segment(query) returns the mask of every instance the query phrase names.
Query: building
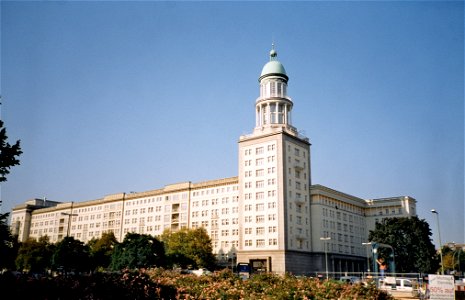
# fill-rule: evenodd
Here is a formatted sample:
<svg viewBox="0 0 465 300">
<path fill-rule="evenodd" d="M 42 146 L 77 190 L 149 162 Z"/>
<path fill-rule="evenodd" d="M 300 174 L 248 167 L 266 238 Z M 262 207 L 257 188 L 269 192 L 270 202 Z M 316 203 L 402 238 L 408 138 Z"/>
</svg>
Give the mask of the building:
<svg viewBox="0 0 465 300">
<path fill-rule="evenodd" d="M 62 203 L 39 199 L 33 199 L 13 208 L 11 216 L 11 229 L 20 241 L 47 235 L 51 242 L 56 242 L 69 235 L 84 242 L 100 237 L 104 232 L 113 232 L 120 242 L 128 232 L 159 236 L 166 230 L 204 227 L 211 237 L 214 251 L 220 263 L 227 265 L 238 262 L 250 264 L 253 270 L 280 273 L 306 274 L 325 271 L 325 254 L 329 257 L 329 270 L 336 272 L 363 271 L 366 267 L 367 250 L 362 243 L 367 241 L 369 230 L 374 229 L 375 223 L 386 217 L 416 216 L 416 200 L 408 196 L 366 200 L 320 185 L 311 185 L 311 155 L 309 139 L 298 132 L 291 122 L 293 102 L 287 93 L 288 76 L 282 63 L 278 61 L 276 51 L 272 48 L 269 61 L 264 65 L 259 80 L 260 92 L 255 104 L 256 120 L 252 134 L 240 136 L 238 143 L 238 176 L 196 183 L 186 182 L 168 185 L 159 189 L 137 193 L 120 193 L 89 201 Z"/>
</svg>

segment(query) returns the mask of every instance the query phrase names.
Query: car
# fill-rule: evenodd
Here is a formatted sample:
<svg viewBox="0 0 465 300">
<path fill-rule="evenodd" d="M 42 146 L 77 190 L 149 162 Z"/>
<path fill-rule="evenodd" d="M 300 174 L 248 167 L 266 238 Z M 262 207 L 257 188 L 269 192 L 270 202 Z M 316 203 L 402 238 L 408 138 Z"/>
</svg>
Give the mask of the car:
<svg viewBox="0 0 465 300">
<path fill-rule="evenodd" d="M 362 280 L 358 277 L 354 276 L 343 276 L 339 278 L 339 281 L 343 281 L 342 282 L 351 284 L 360 283 L 361 281 Z"/>
<path fill-rule="evenodd" d="M 201 268 L 197 270 L 192 270 L 191 273 L 196 275 L 199 276 L 206 275 L 210 275 L 213 273 L 207 269 Z"/>
<path fill-rule="evenodd" d="M 383 281 L 380 286 L 381 289 L 388 290 L 392 290 L 409 292 L 413 292 L 414 290 L 414 286 L 416 282 L 414 279 L 409 278 L 387 277 L 383 280 Z"/>
</svg>

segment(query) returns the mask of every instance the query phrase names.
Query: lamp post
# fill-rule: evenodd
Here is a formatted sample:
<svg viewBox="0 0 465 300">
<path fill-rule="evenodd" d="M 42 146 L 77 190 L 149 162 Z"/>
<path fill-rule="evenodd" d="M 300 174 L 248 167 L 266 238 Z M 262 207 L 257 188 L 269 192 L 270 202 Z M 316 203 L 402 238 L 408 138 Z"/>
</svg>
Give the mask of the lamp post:
<svg viewBox="0 0 465 300">
<path fill-rule="evenodd" d="M 369 257 L 369 256 L 368 252 L 367 254 L 367 271 L 369 274 L 370 270 Z M 373 242 L 362 242 L 362 245 L 370 245 L 371 247 L 372 243 Z"/>
<path fill-rule="evenodd" d="M 438 234 L 439 246 L 439 251 L 441 262 L 441 275 L 444 275 L 444 271 L 443 260 L 441 244 L 440 228 L 439 221 L 439 214 L 435 209 L 431 209 L 431 212 L 436 215 L 437 225 Z"/>
<path fill-rule="evenodd" d="M 325 260 L 326 277 L 327 281 L 329 278 L 328 264 L 327 253 L 327 241 L 332 239 L 330 238 L 332 237 L 320 237 L 320 240 L 324 241 Z"/>
<path fill-rule="evenodd" d="M 231 270 L 234 274 L 234 263 L 236 256 L 235 252 L 234 254 L 233 252 L 231 255 Z"/>
<path fill-rule="evenodd" d="M 69 237 L 70 230 L 71 218 L 71 217 L 76 216 L 78 216 L 78 214 L 75 214 L 63 212 L 60 214 L 68 216 L 67 234 L 67 237 Z"/>
</svg>

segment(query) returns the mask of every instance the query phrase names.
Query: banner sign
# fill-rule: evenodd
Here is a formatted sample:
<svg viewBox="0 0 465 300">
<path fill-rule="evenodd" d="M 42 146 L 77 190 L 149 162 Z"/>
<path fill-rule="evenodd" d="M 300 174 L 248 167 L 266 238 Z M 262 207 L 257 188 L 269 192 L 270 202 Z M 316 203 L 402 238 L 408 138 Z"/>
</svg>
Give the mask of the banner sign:
<svg viewBox="0 0 465 300">
<path fill-rule="evenodd" d="M 454 277 L 451 275 L 440 275 L 428 274 L 428 286 L 430 298 L 428 299 L 435 300 L 455 300 L 455 288 Z"/>
</svg>

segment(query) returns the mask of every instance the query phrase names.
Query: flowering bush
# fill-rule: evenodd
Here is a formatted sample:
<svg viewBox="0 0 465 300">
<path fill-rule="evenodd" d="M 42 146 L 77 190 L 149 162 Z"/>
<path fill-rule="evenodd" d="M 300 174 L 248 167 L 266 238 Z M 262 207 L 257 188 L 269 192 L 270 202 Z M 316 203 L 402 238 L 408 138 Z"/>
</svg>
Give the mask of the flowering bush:
<svg viewBox="0 0 465 300">
<path fill-rule="evenodd" d="M 321 281 L 315 278 L 301 277 L 297 277 L 289 275 L 282 276 L 271 274 L 266 274 L 254 275 L 249 280 L 244 280 L 227 270 L 215 273 L 210 276 L 200 276 L 179 274 L 175 272 L 158 269 L 149 271 L 152 280 L 165 287 L 171 287 L 176 290 L 176 295 L 173 299 L 201 299 L 264 300 L 282 300 L 287 299 L 291 300 L 303 299 L 326 300 L 330 299 L 339 300 L 358 300 L 362 299 L 377 300 L 392 300 L 394 298 L 384 291 L 379 290 L 374 283 L 365 285 L 361 284 L 350 285 L 337 281 Z"/>
<path fill-rule="evenodd" d="M 220 299 L 237 300 L 295 300 L 299 299 L 326 300 L 393 300 L 394 298 L 385 292 L 380 290 L 373 284 L 364 285 L 360 284 L 351 285 L 336 281 L 321 281 L 315 278 L 299 277 L 288 275 L 283 276 L 271 274 L 262 274 L 253 276 L 247 280 L 243 280 L 228 270 L 221 271 L 207 276 L 199 276 L 191 274 L 181 274 L 172 270 L 156 269 L 133 271 L 126 270 L 120 273 L 97 273 L 92 275 L 47 277 L 34 277 L 22 275 L 4 274 L 0 275 L 0 289 L 6 294 L 14 295 L 16 299 L 59 300 L 86 300 L 129 299 L 133 300 L 152 299 L 164 300 L 191 299 L 216 300 Z"/>
</svg>

